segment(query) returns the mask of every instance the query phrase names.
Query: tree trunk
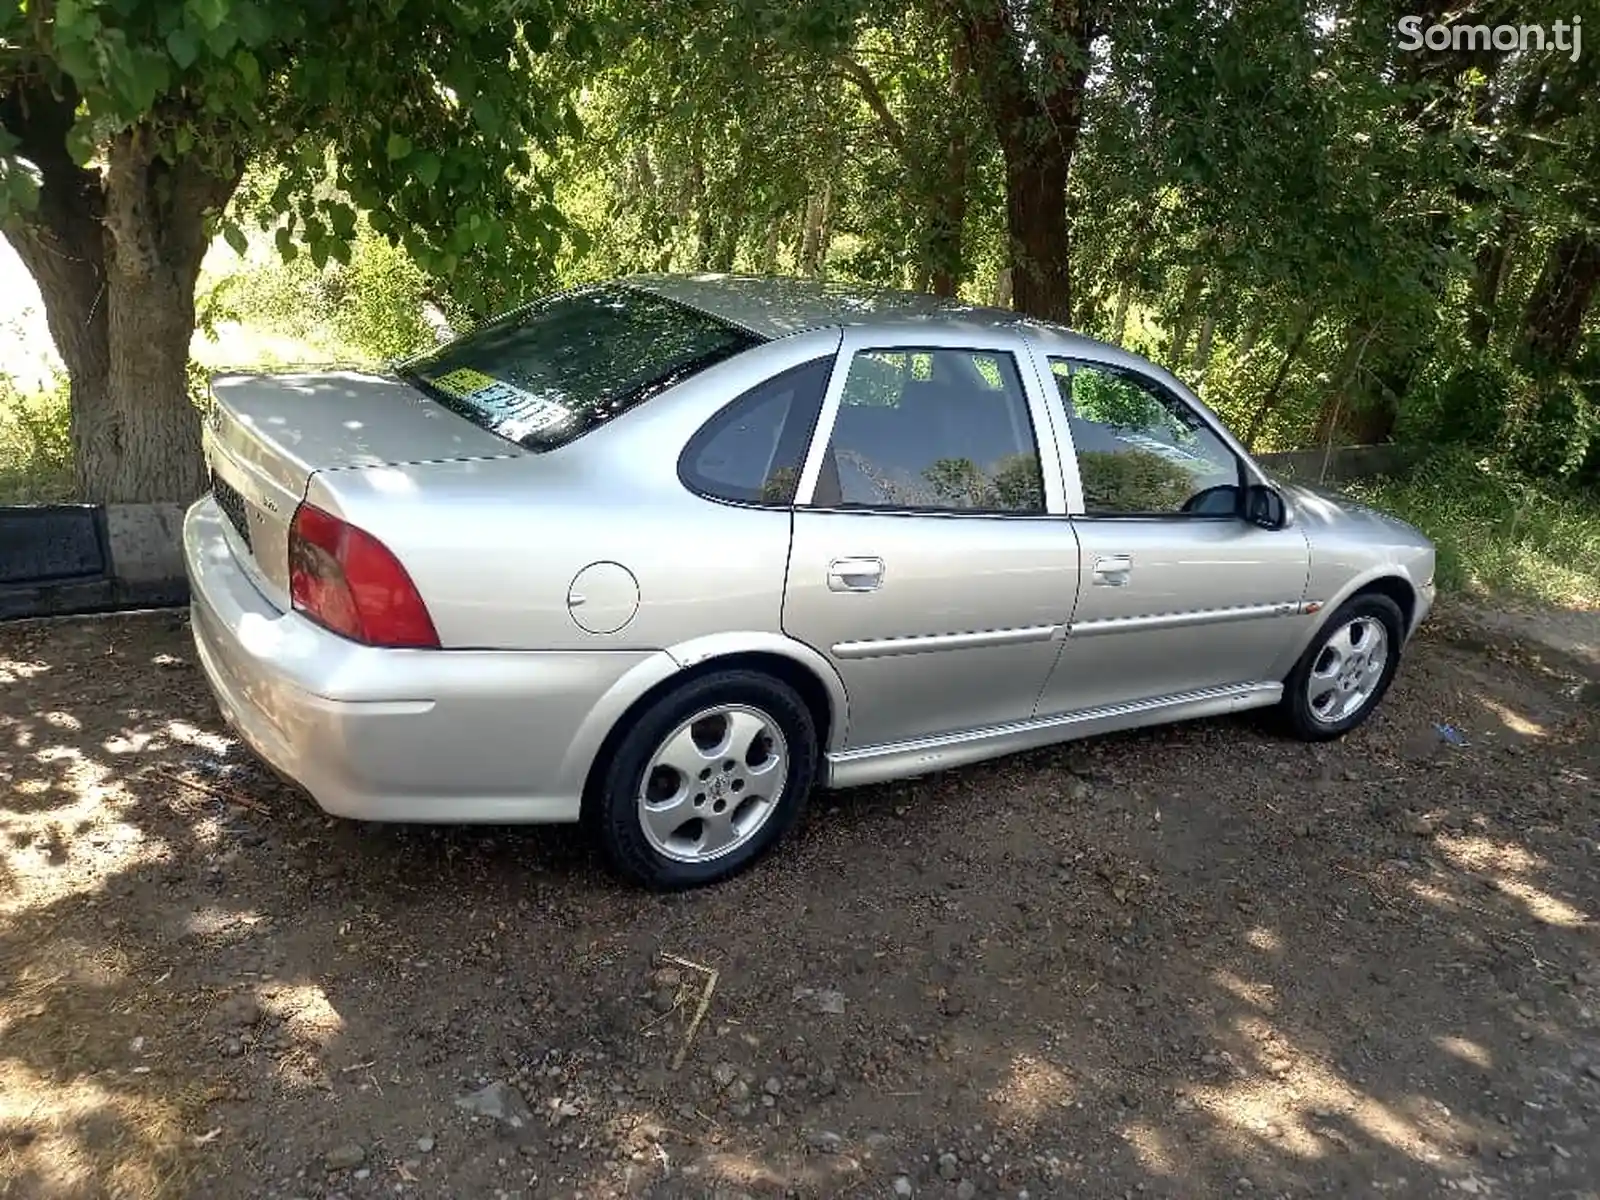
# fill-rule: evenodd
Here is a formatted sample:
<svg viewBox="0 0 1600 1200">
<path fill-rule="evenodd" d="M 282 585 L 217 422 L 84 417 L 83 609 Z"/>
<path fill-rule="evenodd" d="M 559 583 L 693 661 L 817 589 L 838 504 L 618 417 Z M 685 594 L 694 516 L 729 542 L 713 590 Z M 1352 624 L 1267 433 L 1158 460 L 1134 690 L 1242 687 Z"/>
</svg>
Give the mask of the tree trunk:
<svg viewBox="0 0 1600 1200">
<path fill-rule="evenodd" d="M 1013 286 L 1014 274 L 1012 269 L 1008 266 L 1000 269 L 997 273 L 992 295 L 991 306 L 997 308 L 1011 308 L 1013 301 Z"/>
<path fill-rule="evenodd" d="M 207 241 L 206 216 L 224 205 L 239 181 L 237 171 L 218 177 L 189 159 L 174 165 L 153 156 L 141 127 L 120 135 L 109 150 L 104 171 L 79 169 L 62 151 L 61 132 L 70 121 L 75 98 L 58 99 L 43 92 L 22 99 L 14 92 L 1 105 L 6 128 L 19 135 L 22 151 L 40 170 L 39 209 L 7 228 L 7 236 L 39 286 L 53 340 L 69 372 L 71 421 L 78 494 L 86 502 L 189 502 L 205 489 L 198 413 L 188 396 L 186 367 L 195 314 L 194 289 Z"/>
<path fill-rule="evenodd" d="M 942 176 L 933 194 L 923 249 L 923 267 L 927 275 L 926 285 L 936 296 L 955 297 L 965 273 L 964 250 L 964 228 L 968 204 L 970 137 L 962 106 L 968 73 L 968 49 L 958 36 L 951 45 L 948 90 L 950 108 L 945 120 L 946 146 L 942 164 Z"/>
<path fill-rule="evenodd" d="M 814 191 L 807 197 L 798 267 L 800 274 L 813 278 L 818 272 L 820 264 L 820 255 L 825 202 L 822 193 Z"/>
<path fill-rule="evenodd" d="M 1001 0 L 967 0 L 958 18 L 984 102 L 999 141 L 1005 166 L 1008 246 L 1005 258 L 1012 264 L 1015 306 L 1029 315 L 1064 323 L 1071 322 L 1070 222 L 1065 201 L 1068 176 L 1082 125 L 1084 92 L 1089 66 L 1088 49 L 1102 21 L 1101 5 L 1090 0 L 1054 0 L 1053 4 L 1027 7 L 1035 24 L 1025 35 L 1015 25 L 1012 7 Z M 1033 63 L 1025 53 L 1029 45 L 1052 47 Z"/>
<path fill-rule="evenodd" d="M 1308 318 L 1302 318 L 1286 350 L 1275 374 L 1264 394 L 1254 415 L 1244 440 L 1245 449 L 1253 451 L 1256 440 L 1263 429 L 1269 416 L 1281 402 L 1289 374 L 1310 332 L 1313 322 Z"/>
<path fill-rule="evenodd" d="M 1563 235 L 1551 246 L 1542 270 L 1525 307 L 1520 347 L 1523 359 L 1558 370 L 1570 365 L 1579 347 L 1583 324 L 1600 281 L 1600 237 L 1588 232 L 1574 230 Z"/>
<path fill-rule="evenodd" d="M 716 248 L 711 258 L 711 270 L 726 273 L 733 271 L 743 230 L 745 213 L 742 199 L 736 197 L 726 213 L 716 241 Z"/>
<path fill-rule="evenodd" d="M 767 231 L 760 260 L 759 273 L 770 274 L 776 271 L 779 250 L 781 227 L 781 218 L 777 213 L 768 218 Z"/>
<path fill-rule="evenodd" d="M 1199 259 L 1191 264 L 1186 277 L 1168 356 L 1169 367 L 1175 371 L 1180 369 L 1187 353 L 1189 339 L 1205 279 L 1205 272 Z"/>
<path fill-rule="evenodd" d="M 1480 350 L 1487 350 L 1494 331 L 1496 310 L 1510 260 L 1510 252 L 1520 225 L 1518 214 L 1509 210 L 1503 210 L 1492 233 L 1480 248 L 1475 258 L 1471 298 L 1466 330 L 1469 341 Z"/>
<path fill-rule="evenodd" d="M 1017 311 L 1046 320 L 1070 324 L 1072 300 L 1069 248 L 1070 234 L 1065 203 L 1067 164 L 1059 155 L 1012 143 L 1006 155 L 1006 190 L 1009 257 L 1012 263 L 1013 303 Z"/>
<path fill-rule="evenodd" d="M 1346 347 L 1319 412 L 1314 439 L 1317 445 L 1362 444 L 1385 440 L 1394 420 L 1393 414 L 1385 420 L 1379 410 L 1390 405 L 1356 403 L 1362 392 L 1357 383 L 1363 360 L 1377 329 L 1376 325 L 1358 321 L 1347 333 Z"/>
<path fill-rule="evenodd" d="M 1192 372 L 1196 379 L 1197 390 L 1203 390 L 1212 350 L 1215 322 L 1215 309 L 1213 305 L 1207 309 L 1200 328 L 1192 365 Z"/>
<path fill-rule="evenodd" d="M 1248 360 L 1254 349 L 1265 324 L 1267 311 L 1266 305 L 1258 303 L 1246 325 L 1235 348 L 1236 360 L 1241 365 Z"/>
<path fill-rule="evenodd" d="M 818 231 L 816 260 L 814 273 L 819 277 L 825 276 L 827 260 L 834 229 L 835 208 L 832 202 L 832 182 L 827 180 L 824 184 L 821 200 L 821 223 Z"/>
<path fill-rule="evenodd" d="M 1127 318 L 1131 296 L 1131 282 L 1125 277 L 1118 282 L 1114 309 L 1111 342 L 1120 346 L 1125 336 Z"/>
<path fill-rule="evenodd" d="M 690 185 L 693 209 L 695 216 L 695 238 L 694 260 L 697 270 L 706 270 L 710 262 L 713 242 L 713 224 L 705 181 L 703 159 L 697 150 L 692 161 L 690 172 Z"/>
</svg>

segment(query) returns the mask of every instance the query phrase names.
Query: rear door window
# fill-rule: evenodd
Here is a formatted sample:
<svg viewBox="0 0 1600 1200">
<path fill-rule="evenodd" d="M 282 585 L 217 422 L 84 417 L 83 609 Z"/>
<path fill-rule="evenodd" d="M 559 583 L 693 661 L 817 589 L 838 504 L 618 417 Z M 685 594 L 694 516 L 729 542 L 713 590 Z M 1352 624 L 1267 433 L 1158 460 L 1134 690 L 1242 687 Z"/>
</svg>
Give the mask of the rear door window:
<svg viewBox="0 0 1600 1200">
<path fill-rule="evenodd" d="M 985 513 L 1042 513 L 1045 506 L 1038 448 L 1015 358 L 1007 352 L 941 348 L 862 350 L 852 359 L 812 503 L 817 507 Z"/>
<path fill-rule="evenodd" d="M 551 296 L 490 322 L 437 350 L 401 365 L 401 376 L 436 401 L 481 427 L 533 450 L 548 450 L 567 443 L 677 383 L 762 341 L 753 333 L 650 293 L 613 284 Z"/>
</svg>

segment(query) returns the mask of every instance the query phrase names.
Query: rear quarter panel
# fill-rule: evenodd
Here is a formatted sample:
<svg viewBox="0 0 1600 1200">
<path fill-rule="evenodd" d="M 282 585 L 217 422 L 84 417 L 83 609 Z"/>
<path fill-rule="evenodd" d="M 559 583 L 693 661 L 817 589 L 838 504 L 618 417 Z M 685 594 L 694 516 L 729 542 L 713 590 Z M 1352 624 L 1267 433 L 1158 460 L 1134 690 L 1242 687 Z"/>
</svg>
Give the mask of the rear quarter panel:
<svg viewBox="0 0 1600 1200">
<path fill-rule="evenodd" d="M 677 478 L 677 458 L 686 440 L 715 412 L 758 382 L 795 365 L 837 352 L 837 329 L 799 335 L 760 346 L 698 375 L 561 449 L 517 458 L 429 463 L 317 472 L 306 497 L 376 535 L 397 555 L 422 593 L 445 648 L 663 650 L 713 634 L 779 632 L 791 523 L 789 510 L 744 507 L 709 501 L 688 491 Z M 620 563 L 637 583 L 638 603 L 633 617 L 615 633 L 589 633 L 574 620 L 567 598 L 580 571 L 596 563 Z"/>
</svg>

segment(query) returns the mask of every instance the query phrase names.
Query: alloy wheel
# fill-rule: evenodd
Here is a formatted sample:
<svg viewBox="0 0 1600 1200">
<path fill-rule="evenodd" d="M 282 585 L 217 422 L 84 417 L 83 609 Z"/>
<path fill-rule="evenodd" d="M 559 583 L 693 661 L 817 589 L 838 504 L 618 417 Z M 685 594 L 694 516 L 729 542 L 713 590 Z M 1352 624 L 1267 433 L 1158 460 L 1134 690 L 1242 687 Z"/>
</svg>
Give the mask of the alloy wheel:
<svg viewBox="0 0 1600 1200">
<path fill-rule="evenodd" d="M 649 844 L 659 853 L 681 863 L 700 863 L 723 857 L 750 841 L 776 812 L 789 770 L 788 744 L 775 718 L 755 707 L 725 703 L 702 711 L 680 724 L 655 750 L 644 772 L 637 801 L 639 824 Z"/>
</svg>

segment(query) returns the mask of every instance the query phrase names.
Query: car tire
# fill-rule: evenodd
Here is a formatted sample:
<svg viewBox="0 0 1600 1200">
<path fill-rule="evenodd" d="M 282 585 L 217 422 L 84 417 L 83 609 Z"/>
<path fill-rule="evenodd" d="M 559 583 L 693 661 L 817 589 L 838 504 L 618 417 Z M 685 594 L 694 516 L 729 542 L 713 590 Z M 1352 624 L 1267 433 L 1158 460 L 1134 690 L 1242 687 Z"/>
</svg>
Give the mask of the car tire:
<svg viewBox="0 0 1600 1200">
<path fill-rule="evenodd" d="M 1385 695 L 1397 669 L 1404 642 L 1405 626 L 1401 611 L 1393 600 L 1376 592 L 1354 596 L 1328 618 L 1285 681 L 1285 692 L 1278 709 L 1279 723 L 1288 734 L 1305 741 L 1326 741 L 1340 737 L 1365 721 Z M 1381 667 L 1373 668 L 1373 649 L 1376 645 L 1383 653 Z M 1355 655 L 1363 655 L 1368 666 L 1363 671 Z M 1381 635 L 1381 643 L 1367 640 Z"/>
<path fill-rule="evenodd" d="M 613 869 L 629 879 L 655 890 L 680 890 L 722 881 L 749 867 L 782 839 L 802 817 L 814 779 L 818 750 L 815 722 L 805 702 L 790 685 L 758 671 L 729 670 L 701 676 L 654 700 L 622 733 L 586 800 L 584 820 Z"/>
</svg>

